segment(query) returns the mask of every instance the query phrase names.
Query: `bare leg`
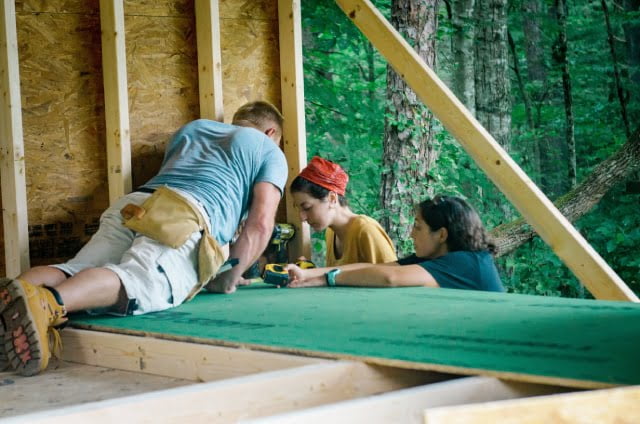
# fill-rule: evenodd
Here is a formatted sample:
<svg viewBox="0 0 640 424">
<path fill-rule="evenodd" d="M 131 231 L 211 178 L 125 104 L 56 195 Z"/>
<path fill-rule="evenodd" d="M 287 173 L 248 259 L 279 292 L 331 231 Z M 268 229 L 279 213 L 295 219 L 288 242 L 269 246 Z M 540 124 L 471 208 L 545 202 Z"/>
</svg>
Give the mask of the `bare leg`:
<svg viewBox="0 0 640 424">
<path fill-rule="evenodd" d="M 21 274 L 18 278 L 26 281 L 34 285 L 45 285 L 51 287 L 56 287 L 67 279 L 67 275 L 58 268 L 47 266 L 36 266 Z"/>
<path fill-rule="evenodd" d="M 90 268 L 82 271 L 60 283 L 56 288 L 61 297 L 68 312 L 111 306 L 116 304 L 121 296 L 124 296 L 124 289 L 117 274 L 110 270 L 105 268 Z"/>
</svg>

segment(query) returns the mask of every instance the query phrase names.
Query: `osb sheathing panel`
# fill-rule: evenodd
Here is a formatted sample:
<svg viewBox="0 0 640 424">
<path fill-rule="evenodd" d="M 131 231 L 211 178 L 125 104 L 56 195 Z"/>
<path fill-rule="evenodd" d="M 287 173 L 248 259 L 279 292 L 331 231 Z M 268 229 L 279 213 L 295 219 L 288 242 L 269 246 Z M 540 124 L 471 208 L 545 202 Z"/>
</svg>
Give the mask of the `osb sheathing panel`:
<svg viewBox="0 0 640 424">
<path fill-rule="evenodd" d="M 70 257 L 95 229 L 99 215 L 108 205 L 99 10 L 98 0 L 18 0 L 16 4 L 27 180 L 27 188 L 32 264 L 45 263 Z M 124 7 L 125 19 L 133 175 L 134 187 L 144 182 L 157 171 L 167 141 L 175 130 L 199 115 L 195 20 L 192 1 L 161 1 L 127 0 Z M 245 101 L 264 99 L 280 105 L 280 93 L 277 9 L 277 0 L 222 0 L 220 4 L 225 121 L 230 121 L 233 111 Z"/>
</svg>

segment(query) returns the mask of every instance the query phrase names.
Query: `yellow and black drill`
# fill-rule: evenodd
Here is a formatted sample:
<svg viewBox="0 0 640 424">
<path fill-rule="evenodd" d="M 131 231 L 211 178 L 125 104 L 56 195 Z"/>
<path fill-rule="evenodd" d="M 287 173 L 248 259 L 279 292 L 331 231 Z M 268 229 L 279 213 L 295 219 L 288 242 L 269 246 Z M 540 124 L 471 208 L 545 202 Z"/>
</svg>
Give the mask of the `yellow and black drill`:
<svg viewBox="0 0 640 424">
<path fill-rule="evenodd" d="M 265 269 L 263 275 L 263 282 L 280 287 L 286 287 L 289 282 L 289 277 L 287 272 L 284 267 L 288 261 L 288 253 L 286 247 L 287 243 L 295 235 L 295 230 L 293 226 L 289 224 L 276 224 L 271 240 L 271 244 L 275 250 L 274 254 L 270 257 L 275 263 L 269 263 L 265 265 Z M 316 266 L 313 263 L 307 260 L 295 262 L 300 268 L 312 268 Z"/>
<path fill-rule="evenodd" d="M 275 255 L 274 260 L 279 263 L 284 263 L 288 262 L 288 253 L 286 247 L 287 243 L 292 239 L 295 234 L 295 230 L 293 225 L 284 223 L 277 223 L 274 227 L 270 243 L 275 250 L 274 255 Z"/>
<path fill-rule="evenodd" d="M 243 275 L 243 277 L 248 279 L 259 278 L 261 275 L 261 267 L 260 263 L 287 263 L 288 261 L 287 243 L 292 239 L 295 234 L 295 229 L 293 225 L 285 223 L 276 223 L 274 227 L 268 247 L 265 251 L 264 256 L 260 261 L 256 261 Z"/>
</svg>

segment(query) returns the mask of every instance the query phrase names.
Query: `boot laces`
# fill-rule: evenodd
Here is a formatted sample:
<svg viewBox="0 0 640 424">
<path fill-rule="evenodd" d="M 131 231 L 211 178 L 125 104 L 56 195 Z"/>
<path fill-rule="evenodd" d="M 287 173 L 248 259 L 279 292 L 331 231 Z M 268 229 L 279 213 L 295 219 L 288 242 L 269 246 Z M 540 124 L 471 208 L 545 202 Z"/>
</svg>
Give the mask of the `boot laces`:
<svg viewBox="0 0 640 424">
<path fill-rule="evenodd" d="M 60 334 L 58 330 L 52 327 L 48 329 L 49 342 L 50 350 L 52 354 L 55 358 L 60 359 L 62 352 L 62 339 Z"/>
</svg>

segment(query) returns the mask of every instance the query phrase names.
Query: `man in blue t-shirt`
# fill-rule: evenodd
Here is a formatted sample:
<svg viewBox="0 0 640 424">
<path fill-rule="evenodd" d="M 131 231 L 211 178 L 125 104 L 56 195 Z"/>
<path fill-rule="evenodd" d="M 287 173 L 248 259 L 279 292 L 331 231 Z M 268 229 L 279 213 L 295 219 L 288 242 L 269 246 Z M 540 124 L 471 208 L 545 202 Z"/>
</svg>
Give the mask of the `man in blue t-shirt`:
<svg viewBox="0 0 640 424">
<path fill-rule="evenodd" d="M 288 169 L 285 157 L 279 147 L 282 134 L 282 116 L 274 106 L 265 102 L 254 102 L 242 106 L 234 115 L 232 125 L 202 119 L 191 122 L 179 130 L 169 142 L 161 168 L 157 175 L 135 191 L 118 200 L 101 216 L 99 229 L 89 242 L 68 263 L 31 268 L 15 280 L 0 280 L 0 315 L 12 317 L 5 324 L 7 333 L 15 334 L 9 342 L 15 346 L 6 352 L 16 371 L 24 375 L 32 375 L 46 368 L 50 356 L 49 334 L 66 321 L 67 311 L 94 310 L 125 315 L 147 313 L 177 306 L 187 300 L 205 284 L 208 290 L 224 293 L 233 293 L 238 285 L 247 284 L 241 275 L 259 256 L 267 245 L 272 233 L 276 211 L 286 183 Z M 172 247 L 163 239 L 129 225 L 131 210 L 137 219 L 163 216 L 161 223 L 181 223 L 194 217 L 196 228 L 187 227 L 186 240 Z M 237 260 L 237 265 L 215 276 L 218 266 L 228 257 Z M 161 193 L 168 193 L 163 201 L 178 199 L 178 205 L 160 208 Z M 206 264 L 215 278 L 202 280 L 201 270 Z M 203 251 L 211 252 L 214 261 L 203 261 Z M 244 223 L 230 249 L 229 245 L 244 217 Z M 177 210 L 186 210 L 187 218 L 173 216 Z M 123 222 L 123 216 L 127 217 L 127 227 Z M 0 350 L 0 359 L 6 355 Z"/>
</svg>

